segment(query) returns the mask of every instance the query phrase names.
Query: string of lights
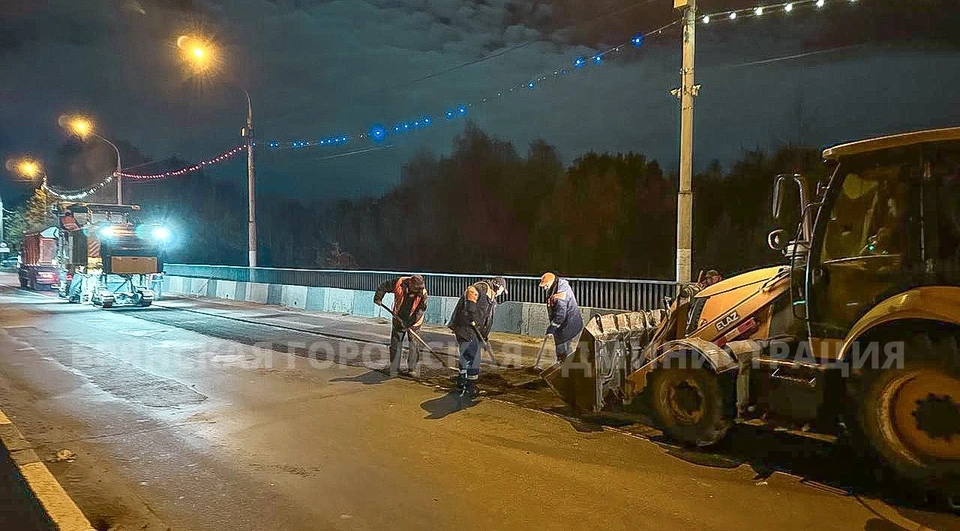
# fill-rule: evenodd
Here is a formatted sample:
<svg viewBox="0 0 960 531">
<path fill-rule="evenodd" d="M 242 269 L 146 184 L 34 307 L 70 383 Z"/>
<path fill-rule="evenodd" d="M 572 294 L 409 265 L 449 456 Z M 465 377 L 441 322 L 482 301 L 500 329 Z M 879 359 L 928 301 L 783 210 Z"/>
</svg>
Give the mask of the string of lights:
<svg viewBox="0 0 960 531">
<path fill-rule="evenodd" d="M 67 200 L 82 200 L 98 192 L 113 181 L 113 175 L 109 175 L 95 185 L 86 189 L 65 191 L 49 186 L 45 181 L 40 185 L 46 192 L 60 199 Z"/>
<path fill-rule="evenodd" d="M 175 170 L 152 174 L 139 174 L 124 172 L 114 173 L 105 177 L 95 185 L 84 189 L 76 190 L 63 190 L 49 186 L 45 181 L 40 185 L 45 191 L 61 199 L 68 200 L 82 200 L 101 190 L 113 181 L 118 174 L 125 179 L 144 180 L 155 180 L 175 177 L 200 170 L 205 167 L 225 161 L 243 151 L 246 147 L 241 145 L 233 148 L 213 158 L 204 160 L 195 164 Z"/>
<path fill-rule="evenodd" d="M 369 130 L 325 136 L 317 140 L 272 140 L 266 143 L 270 150 L 340 146 L 356 139 L 381 142 L 391 135 L 399 135 L 417 131 L 435 124 L 430 114 L 421 114 L 406 120 L 402 120 L 391 126 L 375 124 Z M 757 18 L 776 14 L 787 15 L 805 8 L 820 10 L 828 6 L 844 4 L 851 5 L 859 4 L 860 0 L 796 0 L 762 5 L 753 7 L 712 12 L 698 17 L 699 23 L 733 22 L 739 19 Z M 680 24 L 679 19 L 651 31 L 637 34 L 627 41 L 587 57 L 581 56 L 575 58 L 569 66 L 553 69 L 551 78 L 560 79 L 591 65 L 598 66 L 625 48 L 639 49 L 651 38 L 662 35 L 665 30 Z M 441 113 L 449 122 L 468 115 L 470 109 L 478 105 L 499 101 L 512 94 L 536 89 L 550 79 L 551 75 L 540 75 L 522 83 L 497 92 L 495 96 L 481 98 L 477 101 L 461 103 L 447 108 Z"/>
<path fill-rule="evenodd" d="M 796 0 L 747 8 L 721 11 L 702 15 L 697 19 L 703 24 L 709 24 L 713 22 L 730 21 L 747 18 L 756 18 L 777 13 L 788 14 L 805 7 L 813 7 L 819 10 L 824 8 L 828 5 L 848 4 L 857 4 L 859 0 Z"/>
<path fill-rule="evenodd" d="M 437 116 L 441 115 L 450 123 L 468 115 L 471 109 L 477 106 L 500 101 L 511 95 L 540 88 L 548 81 L 563 79 L 589 65 L 601 65 L 608 59 L 628 49 L 639 49 L 650 39 L 661 35 L 667 30 L 680 24 L 681 20 L 675 20 L 656 29 L 635 35 L 629 40 L 595 53 L 588 58 L 581 56 L 574 58 L 570 64 L 552 69 L 552 75 L 546 73 L 473 101 L 468 101 L 447 107 Z M 354 140 L 366 139 L 378 143 L 390 136 L 414 132 L 431 126 L 436 122 L 428 112 L 397 122 L 390 126 L 377 123 L 365 131 L 324 136 L 317 140 L 272 140 L 267 142 L 267 147 L 273 150 L 340 146 Z"/>
<path fill-rule="evenodd" d="M 144 180 L 154 180 L 180 176 L 189 173 L 197 171 L 205 167 L 225 161 L 235 156 L 247 148 L 241 144 L 215 157 L 201 161 L 195 164 L 178 169 L 159 173 L 145 174 L 128 173 L 123 171 L 116 173 L 125 179 Z"/>
</svg>

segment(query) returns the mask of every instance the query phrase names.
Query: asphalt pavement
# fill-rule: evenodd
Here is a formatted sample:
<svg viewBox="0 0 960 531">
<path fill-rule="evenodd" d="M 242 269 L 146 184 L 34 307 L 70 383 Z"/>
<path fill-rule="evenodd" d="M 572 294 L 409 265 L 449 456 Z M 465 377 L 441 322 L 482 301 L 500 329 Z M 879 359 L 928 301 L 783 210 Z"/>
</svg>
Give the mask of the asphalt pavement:
<svg viewBox="0 0 960 531">
<path fill-rule="evenodd" d="M 423 381 L 387 377 L 375 369 L 385 365 L 387 323 L 201 300 L 164 301 L 149 309 L 100 310 L 17 289 L 12 276 L 0 274 L 0 404 L 97 529 L 207 530 L 242 529 L 352 529 L 721 530 L 758 529 L 807 530 L 960 530 L 960 518 L 902 501 L 886 501 L 834 446 L 742 427 L 726 448 L 713 453 L 685 451 L 661 440 L 656 431 L 643 426 L 576 420 L 543 386 L 488 386 L 488 396 L 468 403 L 447 392 L 450 372 L 437 363 L 425 372 Z M 525 364 L 540 343 L 528 337 L 517 344 L 517 364 Z M 56 461 L 60 449 L 76 453 L 74 461 Z M 443 330 L 430 330 L 428 341 L 442 343 Z M 498 346 L 512 344 L 512 338 L 498 338 Z"/>
</svg>

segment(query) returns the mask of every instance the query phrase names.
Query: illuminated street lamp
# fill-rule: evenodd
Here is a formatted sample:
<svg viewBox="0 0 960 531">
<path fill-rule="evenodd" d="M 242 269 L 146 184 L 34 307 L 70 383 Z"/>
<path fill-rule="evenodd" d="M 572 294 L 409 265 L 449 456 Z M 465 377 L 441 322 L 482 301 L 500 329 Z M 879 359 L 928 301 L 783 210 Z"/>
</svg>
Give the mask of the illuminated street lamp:
<svg viewBox="0 0 960 531">
<path fill-rule="evenodd" d="M 83 140 L 90 136 L 94 137 L 108 144 L 115 150 L 117 162 L 114 177 L 117 183 L 117 204 L 123 204 L 122 199 L 121 157 L 119 149 L 115 144 L 106 138 L 96 133 L 93 122 L 88 118 L 81 115 L 62 115 L 57 122 L 71 133 Z"/>
<path fill-rule="evenodd" d="M 40 188 L 46 188 L 47 184 L 47 176 L 42 162 L 34 158 L 26 156 L 8 159 L 5 164 L 6 169 L 19 177 L 25 181 L 39 181 Z"/>
<path fill-rule="evenodd" d="M 257 243 L 255 187 L 254 146 L 254 135 L 251 98 L 249 92 L 242 87 L 234 85 L 242 91 L 246 97 L 247 103 L 247 117 L 246 126 L 241 132 L 247 151 L 248 203 L 248 263 L 251 268 L 257 266 Z M 203 37 L 183 35 L 177 39 L 177 46 L 181 51 L 183 59 L 195 74 L 202 77 L 211 76 L 216 73 L 220 64 L 216 45 Z"/>
<path fill-rule="evenodd" d="M 23 179 L 32 181 L 40 178 L 42 185 L 46 185 L 46 176 L 43 165 L 39 160 L 29 157 L 20 157 L 8 159 L 5 164 L 6 169 Z"/>
<path fill-rule="evenodd" d="M 35 159 L 27 157 L 16 158 L 8 159 L 5 164 L 6 169 L 17 175 L 23 179 L 32 181 L 41 178 L 41 187 L 46 188 L 47 178 L 42 163 Z M 2 198 L 0 201 L 0 252 L 9 252 L 6 248 L 4 241 L 4 215 Z"/>
</svg>

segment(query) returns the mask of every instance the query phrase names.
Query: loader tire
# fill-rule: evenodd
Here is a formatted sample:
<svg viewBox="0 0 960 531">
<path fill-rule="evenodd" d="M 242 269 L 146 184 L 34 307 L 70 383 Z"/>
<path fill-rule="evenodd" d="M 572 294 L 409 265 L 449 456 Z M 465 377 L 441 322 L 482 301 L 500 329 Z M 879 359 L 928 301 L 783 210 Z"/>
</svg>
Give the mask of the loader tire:
<svg viewBox="0 0 960 531">
<path fill-rule="evenodd" d="M 652 371 L 649 386 L 651 409 L 660 426 L 670 437 L 688 446 L 704 447 L 713 445 L 724 439 L 734 420 L 729 416 L 728 400 L 719 376 L 706 368 L 684 368 L 670 366 Z"/>
<path fill-rule="evenodd" d="M 869 449 L 888 467 L 904 479 L 918 486 L 953 496 L 960 496 L 960 352 L 957 335 L 947 332 L 921 333 L 912 336 L 904 345 L 903 363 L 896 367 L 871 369 L 865 372 L 858 383 L 857 427 Z"/>
</svg>

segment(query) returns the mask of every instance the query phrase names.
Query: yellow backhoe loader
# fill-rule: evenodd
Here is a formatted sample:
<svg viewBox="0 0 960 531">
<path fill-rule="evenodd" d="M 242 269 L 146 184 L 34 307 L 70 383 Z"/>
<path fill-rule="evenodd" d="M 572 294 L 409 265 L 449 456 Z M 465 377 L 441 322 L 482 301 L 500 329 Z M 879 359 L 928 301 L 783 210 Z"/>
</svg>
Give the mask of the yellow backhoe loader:
<svg viewBox="0 0 960 531">
<path fill-rule="evenodd" d="M 777 175 L 774 186 L 774 218 L 784 219 L 789 198 L 796 198 L 798 223 L 794 238 L 783 228 L 770 233 L 769 246 L 784 253 L 786 265 L 747 272 L 706 287 L 685 286 L 666 310 L 597 316 L 589 322 L 578 353 L 544 372 L 543 379 L 575 409 L 585 414 L 614 409 L 628 412 L 643 404 L 668 435 L 687 445 L 707 446 L 718 442 L 736 422 L 758 421 L 832 435 L 851 433 L 902 477 L 920 486 L 960 495 L 960 127 L 900 134 L 839 145 L 825 150 L 822 157 L 833 168 L 826 180 L 811 184 L 801 175 Z"/>
</svg>

